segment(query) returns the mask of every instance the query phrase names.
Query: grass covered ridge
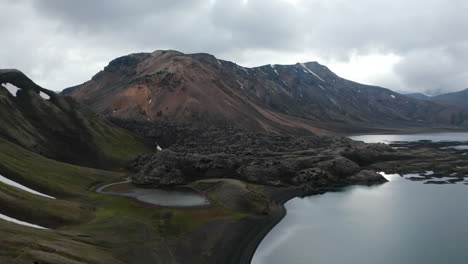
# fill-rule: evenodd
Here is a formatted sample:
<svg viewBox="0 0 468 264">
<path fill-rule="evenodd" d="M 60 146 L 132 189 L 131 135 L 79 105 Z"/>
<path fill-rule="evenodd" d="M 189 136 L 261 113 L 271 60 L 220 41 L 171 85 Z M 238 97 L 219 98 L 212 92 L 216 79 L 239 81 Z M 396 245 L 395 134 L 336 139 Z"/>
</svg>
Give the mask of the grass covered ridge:
<svg viewBox="0 0 468 264">
<path fill-rule="evenodd" d="M 94 193 L 94 188 L 101 184 L 118 181 L 128 177 L 124 172 L 115 172 L 82 167 L 52 160 L 27 150 L 0 137 L 0 174 L 8 178 L 35 190 L 58 198 L 54 200 L 35 195 L 4 184 L 0 182 L 0 213 L 25 221 L 51 228 L 50 230 L 42 230 L 31 228 L 0 220 L 0 263 L 72 263 L 129 263 L 147 263 L 155 260 L 155 249 L 166 248 L 202 225 L 211 221 L 221 219 L 237 219 L 245 215 L 214 201 L 212 207 L 196 208 L 161 208 L 141 203 L 130 198 Z"/>
</svg>

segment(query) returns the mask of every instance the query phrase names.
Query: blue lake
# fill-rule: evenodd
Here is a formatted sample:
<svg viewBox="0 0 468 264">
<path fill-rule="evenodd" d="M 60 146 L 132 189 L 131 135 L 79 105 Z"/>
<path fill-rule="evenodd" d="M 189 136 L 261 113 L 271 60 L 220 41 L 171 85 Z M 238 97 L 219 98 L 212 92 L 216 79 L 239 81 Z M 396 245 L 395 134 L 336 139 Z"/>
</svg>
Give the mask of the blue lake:
<svg viewBox="0 0 468 264">
<path fill-rule="evenodd" d="M 448 263 L 453 264 L 468 264 L 468 186 L 462 183 L 458 184 L 434 185 L 406 180 L 398 175 L 386 175 L 390 182 L 376 186 L 352 186 L 336 192 L 302 198 L 295 198 L 286 203 L 287 215 L 264 239 L 255 253 L 252 263 L 257 264 L 311 264 L 340 264 L 344 263 L 359 264 L 415 264 L 419 263 L 430 264 Z M 449 141 L 468 141 L 468 133 L 436 133 L 434 134 L 385 135 L 360 136 L 356 139 L 371 142 L 409 141 L 418 140 Z"/>
</svg>

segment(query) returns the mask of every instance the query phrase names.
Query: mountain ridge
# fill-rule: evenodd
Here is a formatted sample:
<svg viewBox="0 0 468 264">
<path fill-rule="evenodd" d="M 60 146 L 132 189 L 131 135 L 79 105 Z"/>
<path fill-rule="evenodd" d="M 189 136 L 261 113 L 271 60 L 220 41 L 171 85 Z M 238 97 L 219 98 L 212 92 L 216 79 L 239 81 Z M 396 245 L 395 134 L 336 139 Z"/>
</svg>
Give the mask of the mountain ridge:
<svg viewBox="0 0 468 264">
<path fill-rule="evenodd" d="M 124 130 L 113 125 L 81 105 L 74 99 L 57 94 L 36 84 L 19 70 L 8 69 L 10 70 L 0 70 L 0 84 L 11 84 L 17 87 L 18 91 L 13 94 L 4 86 L 0 85 L 0 136 L 27 149 L 50 158 L 75 164 L 100 167 L 119 166 L 145 151 L 145 147 L 143 141 Z M 48 99 L 42 98 L 41 93 L 47 94 Z M 122 150 L 118 149 L 115 144 L 120 144 Z"/>
<path fill-rule="evenodd" d="M 212 55 L 204 53 L 186 54 L 175 51 L 157 51 L 150 53 L 136 53 L 114 59 L 88 82 L 64 90 L 62 94 L 71 96 L 88 106 L 94 111 L 107 116 L 139 120 L 174 120 L 190 122 L 203 122 L 221 125 L 235 125 L 246 129 L 271 132 L 331 134 L 341 131 L 351 131 L 368 128 L 404 127 L 410 125 L 418 127 L 441 126 L 455 127 L 468 125 L 468 113 L 465 109 L 416 100 L 402 95 L 385 88 L 361 84 L 341 78 L 326 67 L 316 62 L 298 63 L 291 65 L 266 65 L 249 68 L 240 66 L 235 63 L 218 59 Z"/>
</svg>

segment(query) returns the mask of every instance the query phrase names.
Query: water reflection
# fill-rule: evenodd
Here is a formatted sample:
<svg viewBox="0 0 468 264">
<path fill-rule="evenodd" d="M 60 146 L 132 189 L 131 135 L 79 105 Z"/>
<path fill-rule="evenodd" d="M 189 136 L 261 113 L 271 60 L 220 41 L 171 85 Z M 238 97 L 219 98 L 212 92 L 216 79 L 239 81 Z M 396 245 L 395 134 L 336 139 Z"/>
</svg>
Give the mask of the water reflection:
<svg viewBox="0 0 468 264">
<path fill-rule="evenodd" d="M 354 140 L 363 141 L 369 143 L 383 143 L 388 144 L 392 142 L 406 141 L 430 140 L 435 142 L 446 141 L 468 141 L 468 133 L 464 132 L 455 133 L 451 132 L 445 133 L 430 133 L 408 134 L 382 135 L 365 135 L 351 136 L 350 138 Z"/>
<path fill-rule="evenodd" d="M 358 186 L 347 188 L 341 192 L 331 193 L 303 198 L 295 198 L 286 204 L 288 213 L 284 220 L 269 233 L 258 249 L 252 263 L 256 264 L 267 263 L 287 263 L 294 264 L 317 263 L 335 264 L 348 263 L 373 264 L 378 263 L 465 263 L 468 258 L 468 230 L 465 225 L 468 220 L 468 205 L 462 201 L 468 200 L 468 193 L 465 186 L 455 185 L 425 185 L 415 182 L 407 181 L 398 176 L 391 176 L 391 182 L 379 186 L 369 187 Z"/>
<path fill-rule="evenodd" d="M 415 181 L 409 181 L 397 174 L 383 174 L 390 182 L 374 187 L 356 186 L 346 188 L 341 191 L 302 198 L 295 198 L 286 203 L 287 215 L 264 239 L 257 250 L 253 259 L 252 264 L 310 264 L 340 264 L 344 263 L 375 264 L 416 264 L 420 263 L 429 264 L 449 263 L 454 264 L 466 264 L 468 259 L 468 229 L 466 225 L 468 221 L 468 192 L 464 184 L 430 185 Z M 380 142 L 429 140 L 434 141 L 468 141 L 468 133 L 428 133 L 426 134 L 398 135 L 367 135 L 350 137 L 354 139 L 372 143 Z M 434 172 L 428 171 L 424 175 L 431 176 Z"/>
</svg>

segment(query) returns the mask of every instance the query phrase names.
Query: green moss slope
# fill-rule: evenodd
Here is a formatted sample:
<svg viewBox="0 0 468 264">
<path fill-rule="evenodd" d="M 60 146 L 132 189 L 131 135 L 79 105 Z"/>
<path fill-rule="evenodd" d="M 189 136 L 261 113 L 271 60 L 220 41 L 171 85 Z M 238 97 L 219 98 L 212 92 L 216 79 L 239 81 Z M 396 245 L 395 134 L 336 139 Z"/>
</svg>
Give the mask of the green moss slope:
<svg viewBox="0 0 468 264">
<path fill-rule="evenodd" d="M 123 173 L 87 168 L 56 161 L 37 154 L 4 139 L 0 137 L 0 174 L 8 178 L 35 190 L 56 197 L 56 200 L 41 197 L 4 184 L 0 182 L 0 213 L 28 222 L 50 228 L 50 230 L 42 230 L 31 228 L 0 220 L 0 263 L 30 264 L 35 262 L 43 263 L 150 263 L 159 258 L 154 255 L 154 250 L 162 250 L 159 257 L 164 258 L 163 252 L 173 252 L 171 245 L 205 223 L 218 219 L 237 219 L 240 214 L 214 202 L 212 207 L 198 208 L 160 208 L 144 204 L 128 198 L 95 193 L 94 188 L 100 184 L 122 180 L 129 175 Z"/>
</svg>

